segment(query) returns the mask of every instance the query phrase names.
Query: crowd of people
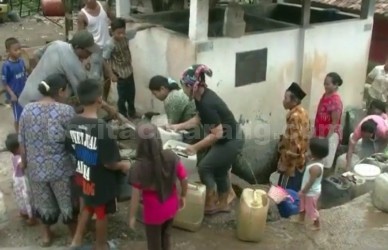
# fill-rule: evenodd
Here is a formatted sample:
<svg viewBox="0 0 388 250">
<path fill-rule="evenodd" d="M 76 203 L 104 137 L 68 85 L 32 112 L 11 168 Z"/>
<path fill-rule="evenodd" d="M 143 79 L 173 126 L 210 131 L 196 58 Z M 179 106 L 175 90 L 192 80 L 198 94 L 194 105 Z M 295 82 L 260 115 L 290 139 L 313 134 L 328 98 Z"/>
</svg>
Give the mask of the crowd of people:
<svg viewBox="0 0 388 250">
<path fill-rule="evenodd" d="M 82 246 L 87 223 L 92 216 L 96 216 L 96 227 L 95 250 L 115 248 L 108 239 L 107 226 L 108 214 L 117 211 L 116 200 L 119 190 L 119 180 L 128 176 L 128 181 L 133 187 L 130 211 L 129 226 L 134 230 L 136 211 L 141 198 L 144 208 L 144 219 L 149 250 L 170 249 L 170 233 L 172 221 L 178 210 L 184 207 L 187 190 L 187 173 L 179 157 L 169 150 L 164 150 L 157 127 L 149 123 L 140 123 L 136 128 L 137 141 L 136 162 L 121 161 L 118 144 L 112 136 L 112 129 L 97 113 L 102 108 L 115 115 L 117 109 L 104 102 L 104 82 L 116 82 L 119 96 L 117 107 L 119 113 L 128 118 L 138 117 L 135 107 L 135 81 L 128 41 L 135 38 L 137 32 L 155 26 L 146 24 L 131 30 L 126 30 L 126 20 L 115 17 L 96 0 L 86 0 L 78 19 L 78 30 L 69 42 L 54 41 L 36 52 L 36 66 L 29 75 L 21 58 L 21 46 L 16 38 L 8 38 L 5 43 L 8 57 L 2 67 L 2 81 L 11 104 L 15 122 L 15 133 L 9 135 L 6 140 L 7 149 L 12 153 L 14 189 L 21 216 L 26 218 L 28 224 L 34 225 L 38 217 L 42 225 L 42 246 L 50 246 L 54 238 L 50 227 L 61 218 L 68 227 L 72 239 L 71 247 L 76 249 Z M 201 182 L 206 186 L 205 214 L 211 215 L 230 211 L 230 199 L 231 193 L 230 170 L 236 166 L 245 142 L 244 133 L 225 101 L 206 84 L 207 77 L 212 77 L 213 71 L 204 64 L 194 64 L 184 71 L 179 82 L 160 75 L 150 78 L 149 89 L 156 98 L 163 102 L 169 123 L 166 127 L 174 131 L 187 130 L 195 134 L 186 150 L 189 155 L 197 154 L 197 166 Z M 301 199 L 301 222 L 306 214 L 313 222 L 313 229 L 320 229 L 320 224 L 317 203 L 321 189 L 321 182 L 325 168 L 332 168 L 336 152 L 342 138 L 341 121 L 343 106 L 338 90 L 343 82 L 339 74 L 331 72 L 324 79 L 325 92 L 319 102 L 312 136 L 308 112 L 300 105 L 306 94 L 298 83 L 292 83 L 284 93 L 283 106 L 288 112 L 286 118 L 286 128 L 279 142 L 278 185 L 298 192 Z M 370 114 L 358 125 L 351 137 L 347 158 L 350 171 L 350 159 L 359 140 L 374 153 L 385 149 L 388 142 L 388 125 L 384 100 L 373 99 L 370 103 Z M 67 103 L 70 95 L 75 95 L 82 109 L 77 111 Z M 179 194 L 175 183 L 179 180 L 181 186 Z M 383 71 L 388 73 L 388 59 Z"/>
</svg>

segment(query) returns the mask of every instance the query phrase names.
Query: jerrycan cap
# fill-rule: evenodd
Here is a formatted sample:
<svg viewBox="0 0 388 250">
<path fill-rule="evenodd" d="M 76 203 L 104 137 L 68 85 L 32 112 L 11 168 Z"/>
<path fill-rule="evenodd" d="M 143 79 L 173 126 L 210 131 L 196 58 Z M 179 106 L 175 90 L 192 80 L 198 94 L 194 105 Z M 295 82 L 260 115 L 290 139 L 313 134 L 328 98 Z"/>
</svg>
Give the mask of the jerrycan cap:
<svg viewBox="0 0 388 250">
<path fill-rule="evenodd" d="M 263 205 L 262 202 L 261 196 L 259 190 L 254 190 L 253 193 L 253 198 L 251 204 L 251 206 L 256 207 L 261 207 Z"/>
</svg>

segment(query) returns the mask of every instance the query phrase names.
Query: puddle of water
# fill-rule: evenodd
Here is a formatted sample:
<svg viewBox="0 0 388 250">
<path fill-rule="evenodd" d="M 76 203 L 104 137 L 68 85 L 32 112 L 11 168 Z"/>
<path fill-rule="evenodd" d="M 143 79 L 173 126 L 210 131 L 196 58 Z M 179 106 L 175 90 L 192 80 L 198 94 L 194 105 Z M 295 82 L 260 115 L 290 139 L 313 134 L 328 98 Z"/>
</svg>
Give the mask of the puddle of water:
<svg viewBox="0 0 388 250">
<path fill-rule="evenodd" d="M 386 228 L 388 228 L 388 214 L 380 211 L 373 207 L 373 205 L 369 205 L 365 210 L 365 214 L 364 218 L 366 227 L 372 228 L 376 227 L 381 228 L 381 227 Z"/>
</svg>

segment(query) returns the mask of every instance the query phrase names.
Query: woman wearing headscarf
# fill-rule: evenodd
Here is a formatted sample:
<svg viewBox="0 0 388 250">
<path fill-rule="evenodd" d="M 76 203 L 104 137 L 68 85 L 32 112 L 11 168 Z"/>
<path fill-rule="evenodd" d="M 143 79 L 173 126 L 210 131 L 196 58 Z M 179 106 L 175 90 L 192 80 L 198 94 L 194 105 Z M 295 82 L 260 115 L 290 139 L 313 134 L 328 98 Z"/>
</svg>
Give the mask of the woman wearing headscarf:
<svg viewBox="0 0 388 250">
<path fill-rule="evenodd" d="M 42 242 L 43 248 L 51 245 L 53 237 L 50 227 L 57 223 L 58 219 L 61 217 L 64 224 L 68 225 L 71 233 L 74 234 L 75 228 L 75 213 L 72 201 L 72 178 L 75 173 L 75 165 L 70 155 L 65 149 L 65 128 L 68 124 L 75 114 L 73 107 L 59 102 L 65 100 L 66 95 L 67 81 L 66 76 L 59 74 L 55 74 L 49 76 L 39 84 L 38 90 L 43 96 L 39 101 L 30 103 L 26 105 L 20 119 L 19 141 L 22 148 L 22 166 L 25 167 L 33 195 L 34 205 L 43 227 Z"/>
<path fill-rule="evenodd" d="M 212 76 L 212 71 L 207 66 L 200 64 L 190 66 L 183 74 L 181 80 L 181 84 L 184 91 L 189 98 L 194 100 L 198 114 L 186 122 L 170 126 L 171 129 L 178 130 L 186 130 L 202 124 L 204 128 L 206 135 L 201 141 L 189 146 L 186 150 L 188 154 L 194 154 L 199 151 L 207 149 L 208 151 L 201 161 L 198 162 L 198 169 L 201 181 L 207 187 L 205 214 L 211 214 L 229 211 L 228 201 L 228 197 L 230 189 L 230 183 L 228 173 L 242 149 L 244 142 L 244 136 L 233 114 L 223 100 L 213 91 L 207 87 L 205 75 Z"/>
</svg>

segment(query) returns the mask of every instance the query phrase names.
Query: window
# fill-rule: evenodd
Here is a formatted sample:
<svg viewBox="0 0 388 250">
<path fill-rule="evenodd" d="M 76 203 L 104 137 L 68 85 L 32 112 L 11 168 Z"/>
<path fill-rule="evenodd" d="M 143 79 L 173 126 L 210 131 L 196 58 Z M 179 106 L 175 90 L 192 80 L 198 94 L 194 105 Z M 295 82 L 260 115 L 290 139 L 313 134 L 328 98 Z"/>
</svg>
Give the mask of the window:
<svg viewBox="0 0 388 250">
<path fill-rule="evenodd" d="M 236 53 L 236 57 L 235 80 L 235 87 L 238 87 L 255 83 L 266 81 L 267 62 L 267 58 L 268 50 L 267 48 L 263 49 L 244 52 Z"/>
</svg>

